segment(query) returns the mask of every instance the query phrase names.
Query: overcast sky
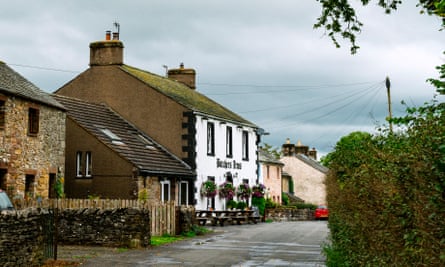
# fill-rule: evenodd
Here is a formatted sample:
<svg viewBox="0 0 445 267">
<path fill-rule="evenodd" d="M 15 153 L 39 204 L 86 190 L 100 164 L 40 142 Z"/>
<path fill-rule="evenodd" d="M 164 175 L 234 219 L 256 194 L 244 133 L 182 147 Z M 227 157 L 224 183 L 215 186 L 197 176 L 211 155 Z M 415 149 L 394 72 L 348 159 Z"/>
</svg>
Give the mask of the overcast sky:
<svg viewBox="0 0 445 267">
<path fill-rule="evenodd" d="M 340 137 L 357 130 L 376 132 L 376 126 L 383 124 L 388 113 L 385 77 L 390 76 L 393 111 L 396 116 L 404 114 L 404 108 L 399 104 L 403 99 L 409 106 L 420 105 L 433 98 L 435 91 L 425 80 L 438 75 L 435 66 L 445 63 L 445 31 L 439 31 L 441 22 L 435 17 L 420 15 L 414 1 L 405 1 L 396 13 L 389 16 L 373 2 L 367 7 L 358 9 L 359 19 L 364 23 L 363 32 L 358 37 L 358 43 L 361 47 L 357 55 L 349 55 L 349 44 L 343 41 L 341 49 L 336 49 L 323 30 L 314 30 L 313 25 L 321 11 L 319 3 L 314 0 L 297 1 L 293 0 L 250 0 L 240 1 L 176 0 L 88 1 L 84 0 L 68 1 L 0 1 L 0 60 L 6 63 L 44 91 L 53 92 L 87 68 L 89 61 L 89 43 L 104 39 L 106 29 L 114 31 L 113 22 L 120 23 L 120 39 L 125 44 L 124 63 L 161 75 L 166 74 L 163 65 L 176 69 L 181 62 L 197 71 L 197 90 L 236 112 L 265 130 L 269 135 L 263 137 L 263 142 L 279 148 L 288 137 L 292 143 L 300 142 L 318 150 L 320 156 L 330 152 Z"/>
</svg>

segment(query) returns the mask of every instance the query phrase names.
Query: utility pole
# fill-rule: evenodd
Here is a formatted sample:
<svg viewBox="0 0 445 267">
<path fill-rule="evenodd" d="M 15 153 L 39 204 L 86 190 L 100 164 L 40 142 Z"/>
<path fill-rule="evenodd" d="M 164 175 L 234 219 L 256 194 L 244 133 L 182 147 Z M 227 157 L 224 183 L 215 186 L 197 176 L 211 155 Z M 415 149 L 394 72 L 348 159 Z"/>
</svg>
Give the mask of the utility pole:
<svg viewBox="0 0 445 267">
<path fill-rule="evenodd" d="M 391 104 L 390 87 L 390 80 L 388 76 L 387 75 L 386 80 L 387 95 L 388 101 L 388 110 L 389 116 L 388 116 L 390 132 L 391 134 L 393 133 L 392 120 L 392 111 Z"/>
</svg>

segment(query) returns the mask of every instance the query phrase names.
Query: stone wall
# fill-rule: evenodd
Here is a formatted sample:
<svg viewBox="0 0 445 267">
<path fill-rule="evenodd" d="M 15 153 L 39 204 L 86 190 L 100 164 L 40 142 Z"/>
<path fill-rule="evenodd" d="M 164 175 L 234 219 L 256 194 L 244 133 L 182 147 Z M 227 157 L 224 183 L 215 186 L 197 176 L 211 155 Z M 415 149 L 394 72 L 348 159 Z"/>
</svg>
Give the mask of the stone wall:
<svg viewBox="0 0 445 267">
<path fill-rule="evenodd" d="M 49 215 L 48 213 L 35 209 L 29 209 L 21 211 L 3 211 L 0 215 L 0 262 L 2 266 L 38 266 L 42 264 L 44 260 L 44 248 L 43 246 L 44 234 L 42 225 L 44 217 Z"/>
<path fill-rule="evenodd" d="M 88 209 L 67 209 L 59 213 L 55 218 L 58 231 L 58 244 L 63 245 L 84 245 L 118 247 L 149 247 L 151 238 L 150 235 L 150 224 L 149 211 L 145 209 L 130 208 L 110 209 L 99 209 L 92 208 Z M 45 228 L 46 217 L 51 215 L 47 209 L 30 208 L 17 211 L 3 211 L 0 215 L 0 260 L 1 266 L 39 266 L 44 262 L 45 258 L 44 251 L 45 239 L 45 235 L 48 231 Z"/>
<path fill-rule="evenodd" d="M 299 221 L 314 220 L 314 211 L 310 209 L 285 208 L 276 208 L 272 209 L 266 209 L 265 214 L 265 218 L 267 219 L 271 219 L 274 221 Z"/>
<path fill-rule="evenodd" d="M 58 217 L 57 223 L 59 239 L 59 244 L 72 245 L 85 245 L 115 247 L 146 247 L 150 245 L 150 226 L 149 211 L 142 209 L 125 208 L 115 209 L 107 209 L 107 210 L 91 208 L 87 209 L 68 209 L 61 212 Z"/>
</svg>

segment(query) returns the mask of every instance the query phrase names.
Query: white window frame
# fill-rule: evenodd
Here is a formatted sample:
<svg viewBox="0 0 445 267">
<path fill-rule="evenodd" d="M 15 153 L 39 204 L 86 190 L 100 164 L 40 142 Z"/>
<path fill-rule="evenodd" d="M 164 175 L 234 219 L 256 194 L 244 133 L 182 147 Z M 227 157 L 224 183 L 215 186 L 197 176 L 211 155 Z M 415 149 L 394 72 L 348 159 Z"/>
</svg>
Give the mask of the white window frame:
<svg viewBox="0 0 445 267">
<path fill-rule="evenodd" d="M 179 184 L 179 188 L 178 193 L 179 193 L 178 202 L 179 205 L 189 205 L 188 200 L 189 202 L 189 182 L 187 181 L 181 181 L 177 184 Z M 186 191 L 185 202 L 187 203 L 182 203 L 182 186 L 184 186 L 185 184 L 185 193 Z"/>
<path fill-rule="evenodd" d="M 232 127 L 228 126 L 226 128 L 226 155 L 228 158 L 232 158 L 233 156 L 233 132 Z"/>
<path fill-rule="evenodd" d="M 242 131 L 242 160 L 244 160 L 248 161 L 249 159 L 249 132 L 247 131 Z"/>
<path fill-rule="evenodd" d="M 85 154 L 85 176 L 87 177 L 91 177 L 92 175 L 92 153 L 91 151 L 87 151 Z"/>
<path fill-rule="evenodd" d="M 170 201 L 170 199 L 171 193 L 170 195 L 171 189 L 171 185 L 169 180 L 163 180 L 160 182 L 161 186 L 161 202 Z M 167 185 L 168 185 L 167 199 L 165 201 L 165 197 L 166 191 L 165 193 L 164 186 Z"/>
<path fill-rule="evenodd" d="M 76 154 L 76 177 L 81 177 L 83 176 L 82 171 L 82 154 L 84 154 L 80 151 L 77 151 Z"/>
<path fill-rule="evenodd" d="M 215 126 L 213 122 L 207 122 L 207 155 L 212 156 L 216 155 L 215 154 Z"/>
</svg>

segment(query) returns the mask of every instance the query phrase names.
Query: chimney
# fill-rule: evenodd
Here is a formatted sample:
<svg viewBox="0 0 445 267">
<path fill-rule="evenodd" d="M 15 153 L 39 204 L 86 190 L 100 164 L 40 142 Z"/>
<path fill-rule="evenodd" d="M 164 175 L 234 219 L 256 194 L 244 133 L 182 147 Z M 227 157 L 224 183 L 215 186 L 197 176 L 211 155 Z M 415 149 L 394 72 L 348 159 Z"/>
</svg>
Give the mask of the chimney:
<svg viewBox="0 0 445 267">
<path fill-rule="evenodd" d="M 95 66 L 118 65 L 123 65 L 123 51 L 124 45 L 119 39 L 119 33 L 113 33 L 113 40 L 111 40 L 111 31 L 106 31 L 106 36 L 104 41 L 100 41 L 94 42 L 89 44 L 90 50 L 90 66 Z"/>
<path fill-rule="evenodd" d="M 308 153 L 309 147 L 307 146 L 302 145 L 299 139 L 297 143 L 295 146 L 295 153 L 298 154 L 308 155 Z"/>
<path fill-rule="evenodd" d="M 195 81 L 196 79 L 196 73 L 194 69 L 188 68 L 184 68 L 184 64 L 182 63 L 181 62 L 179 69 L 172 69 L 168 70 L 167 75 L 168 78 L 175 80 L 182 83 L 186 85 L 190 88 L 192 89 L 196 89 Z"/>
<path fill-rule="evenodd" d="M 309 149 L 308 156 L 314 160 L 317 160 L 317 152 L 315 148 L 313 147 L 310 151 Z"/>
<path fill-rule="evenodd" d="M 294 145 L 290 143 L 290 139 L 288 137 L 286 140 L 286 143 L 282 145 L 282 152 L 284 156 L 293 156 L 295 152 Z"/>
</svg>

